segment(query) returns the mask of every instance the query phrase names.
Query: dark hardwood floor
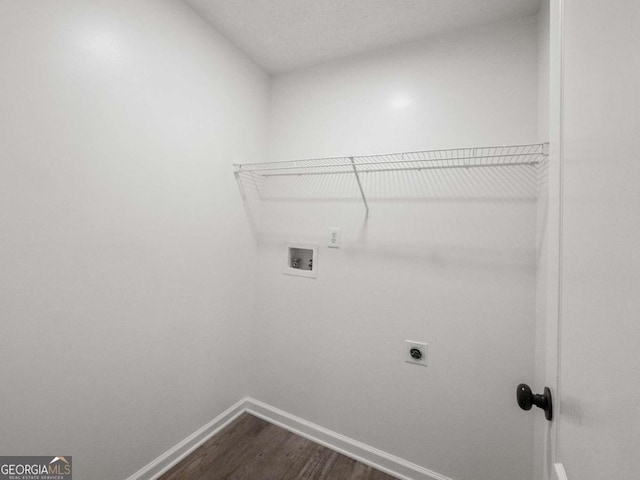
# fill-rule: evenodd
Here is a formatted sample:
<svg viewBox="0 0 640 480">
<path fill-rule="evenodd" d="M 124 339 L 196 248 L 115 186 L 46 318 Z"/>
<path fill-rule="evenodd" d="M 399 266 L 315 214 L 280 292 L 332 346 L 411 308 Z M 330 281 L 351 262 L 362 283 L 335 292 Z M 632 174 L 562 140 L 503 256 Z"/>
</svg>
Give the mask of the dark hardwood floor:
<svg viewBox="0 0 640 480">
<path fill-rule="evenodd" d="M 159 480 L 397 480 L 395 478 L 267 422 L 252 415 L 245 413 L 162 476 Z"/>
</svg>

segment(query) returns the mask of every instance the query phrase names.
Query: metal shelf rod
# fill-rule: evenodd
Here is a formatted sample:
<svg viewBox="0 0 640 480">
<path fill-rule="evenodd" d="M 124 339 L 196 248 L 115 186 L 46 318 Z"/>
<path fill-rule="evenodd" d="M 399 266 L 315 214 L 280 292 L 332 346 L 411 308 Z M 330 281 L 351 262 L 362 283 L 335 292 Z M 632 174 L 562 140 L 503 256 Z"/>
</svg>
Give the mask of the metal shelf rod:
<svg viewBox="0 0 640 480">
<path fill-rule="evenodd" d="M 539 161 L 507 163 L 502 164 L 454 165 L 429 166 L 419 167 L 374 169 L 368 170 L 360 170 L 359 173 L 363 174 L 384 172 L 405 171 L 435 170 L 444 169 L 466 169 L 473 168 L 496 167 L 521 166 L 534 166 L 540 163 Z M 353 171 L 346 171 L 328 172 L 312 172 L 290 173 L 270 173 L 260 175 L 263 177 L 300 176 L 321 175 L 353 174 Z"/>
<path fill-rule="evenodd" d="M 342 163 L 326 164 L 285 166 L 281 167 L 253 168 L 245 168 L 249 165 L 261 165 L 259 164 L 245 164 L 237 165 L 241 170 L 255 172 L 281 170 L 296 170 L 316 168 L 347 167 L 351 167 L 354 163 L 358 166 L 380 165 L 391 164 L 410 164 L 424 162 L 447 162 L 465 160 L 483 160 L 499 158 L 530 157 L 536 157 L 543 155 L 541 151 L 533 153 L 527 153 L 505 154 L 449 157 L 418 159 L 394 159 L 382 161 L 370 162 L 362 162 L 356 163 L 351 159 L 354 157 L 349 157 L 351 163 Z M 483 166 L 508 165 L 513 165 L 516 163 L 505 163 L 501 164 L 487 164 Z M 537 161 L 532 161 L 528 163 L 537 163 Z M 467 164 L 464 166 L 470 166 L 474 164 Z M 288 162 L 279 162 L 283 164 Z"/>
</svg>

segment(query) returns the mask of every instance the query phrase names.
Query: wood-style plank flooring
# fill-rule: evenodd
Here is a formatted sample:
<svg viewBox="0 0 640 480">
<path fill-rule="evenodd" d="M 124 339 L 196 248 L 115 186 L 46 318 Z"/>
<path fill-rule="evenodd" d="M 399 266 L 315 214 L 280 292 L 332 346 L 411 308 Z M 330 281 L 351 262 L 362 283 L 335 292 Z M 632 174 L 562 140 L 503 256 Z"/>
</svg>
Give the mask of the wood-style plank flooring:
<svg viewBox="0 0 640 480">
<path fill-rule="evenodd" d="M 396 480 L 395 478 L 251 415 L 245 413 L 162 476 L 159 480 Z"/>
</svg>

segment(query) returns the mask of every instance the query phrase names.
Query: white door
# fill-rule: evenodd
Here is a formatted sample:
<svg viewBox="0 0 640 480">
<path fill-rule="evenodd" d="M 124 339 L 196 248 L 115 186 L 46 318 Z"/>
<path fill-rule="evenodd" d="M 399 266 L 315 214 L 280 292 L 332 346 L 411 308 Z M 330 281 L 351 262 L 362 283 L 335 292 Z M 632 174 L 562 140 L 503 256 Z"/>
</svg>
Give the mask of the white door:
<svg viewBox="0 0 640 480">
<path fill-rule="evenodd" d="M 536 437 L 539 468 L 536 478 L 552 478 L 576 480 L 637 479 L 640 471 L 640 257 L 640 28 L 640 1 L 627 0 L 605 3 L 592 0 L 552 0 L 550 12 L 551 65 L 550 84 L 550 134 L 552 152 L 549 176 L 548 245 L 547 271 L 542 283 L 546 307 L 541 329 L 545 340 L 538 380 L 553 387 L 555 420 L 547 424 L 538 419 Z"/>
</svg>

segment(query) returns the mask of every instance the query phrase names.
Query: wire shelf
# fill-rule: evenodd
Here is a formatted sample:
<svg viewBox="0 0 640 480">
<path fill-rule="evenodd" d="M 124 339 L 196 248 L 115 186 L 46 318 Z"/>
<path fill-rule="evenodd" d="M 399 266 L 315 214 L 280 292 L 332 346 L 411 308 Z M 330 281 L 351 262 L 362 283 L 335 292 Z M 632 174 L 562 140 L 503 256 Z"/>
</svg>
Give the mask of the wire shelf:
<svg viewBox="0 0 640 480">
<path fill-rule="evenodd" d="M 375 173 L 403 171 L 420 171 L 436 169 L 445 169 L 526 166 L 537 166 L 548 154 L 548 144 L 544 143 L 531 144 L 460 148 L 397 153 L 377 155 L 334 157 L 270 162 L 234 164 L 236 177 L 240 183 L 240 174 L 249 174 L 254 180 L 272 177 L 323 175 L 354 175 L 368 216 L 369 208 L 360 176 Z"/>
<path fill-rule="evenodd" d="M 546 143 L 533 144 L 502 146 L 461 148 L 362 156 L 321 158 L 285 161 L 233 164 L 237 172 L 250 172 L 263 177 L 276 176 L 318 175 L 337 174 L 374 173 L 393 171 L 416 171 L 433 169 L 490 167 L 502 166 L 537 165 L 546 154 Z"/>
</svg>

